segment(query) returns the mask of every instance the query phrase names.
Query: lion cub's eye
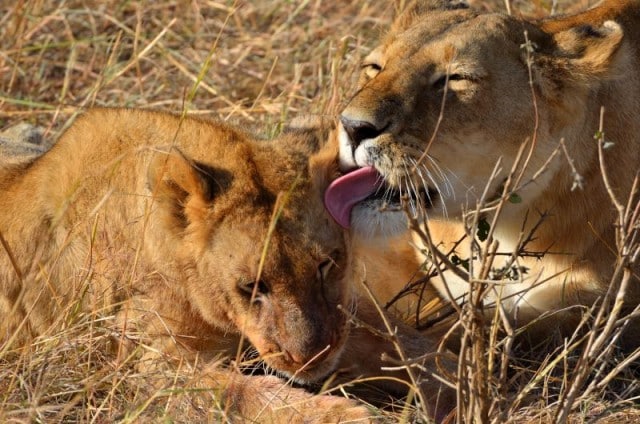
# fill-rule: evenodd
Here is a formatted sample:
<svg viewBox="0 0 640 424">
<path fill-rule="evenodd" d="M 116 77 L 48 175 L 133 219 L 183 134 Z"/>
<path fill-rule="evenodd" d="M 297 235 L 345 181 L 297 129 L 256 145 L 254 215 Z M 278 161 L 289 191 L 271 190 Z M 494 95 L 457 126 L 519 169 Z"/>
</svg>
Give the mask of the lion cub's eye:
<svg viewBox="0 0 640 424">
<path fill-rule="evenodd" d="M 254 300 L 258 301 L 260 297 L 268 294 L 270 290 L 266 282 L 261 279 L 257 281 L 254 279 L 250 279 L 240 278 L 237 283 L 237 288 L 240 293 L 245 296 L 249 299 L 254 296 Z"/>
<path fill-rule="evenodd" d="M 325 281 L 328 277 L 330 271 L 335 264 L 334 260 L 330 258 L 325 260 L 318 265 L 317 274 L 317 279 L 320 281 Z"/>
</svg>

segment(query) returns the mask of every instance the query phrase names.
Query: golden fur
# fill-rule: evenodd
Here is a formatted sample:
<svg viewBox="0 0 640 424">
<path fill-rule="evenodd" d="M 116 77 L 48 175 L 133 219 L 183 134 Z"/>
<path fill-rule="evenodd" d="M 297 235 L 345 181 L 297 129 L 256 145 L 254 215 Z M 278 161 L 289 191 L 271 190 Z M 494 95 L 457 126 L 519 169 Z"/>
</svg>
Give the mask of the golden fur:
<svg viewBox="0 0 640 424">
<path fill-rule="evenodd" d="M 18 343 L 43 333 L 71 307 L 106 315 L 116 312 L 120 340 L 139 340 L 166 354 L 207 359 L 236 354 L 241 333 L 255 348 L 269 366 L 304 383 L 316 383 L 336 370 L 338 383 L 363 375 L 383 375 L 381 355 L 397 355 L 391 342 L 362 327 L 350 328 L 349 312 L 381 331 L 385 325 L 369 299 L 354 292 L 354 272 L 345 234 L 324 211 L 321 194 L 337 172 L 337 143 L 327 143 L 329 126 L 292 129 L 273 141 L 261 141 L 223 124 L 148 111 L 121 109 L 93 109 L 78 118 L 46 154 L 0 170 L 0 232 L 8 248 L 0 257 L 0 340 Z M 226 403 L 242 416 L 283 421 L 325 422 L 369 417 L 371 412 L 349 400 L 331 396 L 314 396 L 300 389 L 286 387 L 276 376 L 251 377 L 213 370 L 211 381 L 224 388 Z M 399 339 L 412 357 L 434 349 L 400 322 Z M 439 397 L 439 385 L 425 379 L 432 411 L 442 414 L 451 406 L 450 391 Z M 403 384 L 382 381 L 382 388 L 398 394 L 407 388 Z M 404 379 L 408 376 L 395 372 L 386 374 Z M 306 405 L 296 416 L 301 401 Z"/>
<path fill-rule="evenodd" d="M 496 287 L 489 299 L 500 300 L 518 324 L 526 323 L 543 313 L 577 305 L 590 305 L 608 290 L 616 260 L 615 211 L 603 180 L 596 142 L 601 106 L 604 110 L 604 134 L 614 144 L 604 152 L 607 176 L 620 203 L 626 204 L 640 161 L 640 110 L 640 2 L 636 0 L 611 0 L 581 14 L 533 22 L 501 14 L 479 13 L 447 1 L 417 1 L 398 17 L 382 43 L 365 59 L 357 91 L 341 114 L 340 156 L 342 170 L 374 165 L 389 186 L 408 194 L 409 206 L 415 208 L 420 219 L 427 215 L 437 240 L 453 241 L 461 234 L 460 220 L 464 210 L 474 210 L 481 198 L 491 201 L 511 194 L 502 190 L 522 145 L 527 169 L 515 171 L 521 182 L 516 189 L 518 202 L 505 202 L 493 233 L 501 252 L 510 253 L 518 249 L 519 234 L 535 234 L 525 247 L 528 252 L 545 252 L 544 258 L 520 257 L 517 264 L 528 270 L 515 281 Z M 356 233 L 369 234 L 378 221 L 384 223 L 373 233 L 397 232 L 406 228 L 405 213 L 380 208 L 384 198 L 355 207 L 351 219 Z M 458 299 L 467 292 L 466 280 L 446 274 L 448 290 L 439 278 L 434 282 L 441 293 Z M 629 307 L 639 304 L 640 281 L 634 276 L 626 296 Z M 572 322 L 582 308 L 568 308 L 560 321 Z M 469 255 L 468 248 L 459 248 L 458 255 Z M 497 177 L 490 178 L 499 161 Z M 484 214 L 491 223 L 493 211 Z M 566 156 L 560 146 L 561 139 L 566 147 Z M 572 171 L 567 156 L 571 159 L 576 172 Z"/>
</svg>

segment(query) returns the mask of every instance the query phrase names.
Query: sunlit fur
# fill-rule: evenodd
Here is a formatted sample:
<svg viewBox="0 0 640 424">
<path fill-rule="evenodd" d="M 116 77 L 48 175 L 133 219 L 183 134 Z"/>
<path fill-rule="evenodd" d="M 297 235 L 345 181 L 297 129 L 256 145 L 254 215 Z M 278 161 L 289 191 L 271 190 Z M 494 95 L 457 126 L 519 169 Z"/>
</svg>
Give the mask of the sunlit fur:
<svg viewBox="0 0 640 424">
<path fill-rule="evenodd" d="M 205 362 L 220 355 L 235 357 L 241 334 L 272 369 L 301 383 L 318 383 L 335 371 L 334 384 L 362 377 L 387 376 L 370 382 L 376 395 L 405 395 L 409 378 L 403 370 L 382 370 L 387 357 L 397 357 L 395 342 L 400 341 L 406 354 L 414 358 L 435 350 L 434 344 L 400 321 L 391 319 L 397 338 L 380 337 L 386 326 L 370 297 L 359 293 L 364 280 L 375 289 L 390 276 L 391 267 L 360 253 L 368 248 L 351 245 L 344 230 L 329 216 L 322 202 L 324 190 L 338 174 L 337 149 L 332 120 L 297 120 L 274 141 L 261 140 L 222 123 L 141 110 L 123 109 L 93 109 L 80 116 L 48 152 L 40 156 L 14 154 L 10 166 L 0 166 L 0 230 L 13 257 L 13 264 L 4 248 L 0 252 L 0 344 L 9 340 L 16 346 L 62 325 L 76 314 L 93 313 L 114 332 L 116 342 L 146 353 L 142 365 L 163 355 Z M 352 400 L 331 396 L 315 396 L 271 376 L 241 376 L 219 369 L 201 384 L 223 389 L 227 406 L 248 418 L 259 416 L 269 422 L 289 422 L 292 407 L 307 422 L 332 422 L 368 419 L 372 412 Z M 425 363 L 425 376 L 421 379 L 428 408 L 434 415 L 448 413 L 454 402 L 454 393 L 429 377 L 435 365 Z M 253 303 L 251 290 L 259 279 Z M 353 327 L 351 318 L 366 325 Z"/>
<path fill-rule="evenodd" d="M 279 141 L 263 142 L 219 123 L 147 111 L 120 109 L 95 109 L 80 117 L 49 151 L 24 169 L 5 172 L 0 203 L 2 233 L 22 270 L 22 284 L 4 254 L 0 260 L 3 298 L 10 307 L 0 309 L 5 339 L 27 315 L 25 330 L 41 335 L 70 302 L 81 300 L 88 305 L 118 305 L 115 310 L 125 310 L 131 326 L 156 334 L 154 345 L 174 344 L 203 352 L 224 351 L 241 331 L 274 368 L 292 374 L 327 346 L 332 346 L 321 362 L 298 375 L 302 379 L 321 377 L 334 367 L 346 337 L 345 317 L 337 305 L 349 305 L 351 293 L 345 275 L 347 269 L 346 242 L 341 230 L 322 209 L 322 194 L 332 166 L 308 155 L 320 147 L 316 140 L 307 143 L 303 135 L 285 135 Z M 269 293 L 258 293 L 254 307 L 240 287 L 258 279 L 264 281 Z M 283 195 L 290 192 L 274 233 L 266 238 L 274 210 Z M 318 266 L 329 259 L 337 263 L 322 281 L 318 277 Z M 269 244 L 262 270 L 258 269 L 267 239 Z M 86 289 L 85 298 L 76 297 Z"/>
<path fill-rule="evenodd" d="M 541 260 L 523 256 L 517 264 L 528 269 L 527 275 L 502 287 L 502 294 L 495 292 L 487 299 L 502 297 L 502 303 L 518 323 L 526 323 L 542 313 L 572 305 L 589 305 L 607 291 L 615 262 L 614 209 L 602 179 L 596 139 L 601 107 L 605 106 L 604 133 L 614 145 L 605 152 L 608 178 L 618 199 L 625 204 L 640 162 L 640 62 L 637 45 L 640 41 L 640 3 L 636 0 L 609 0 L 598 7 L 575 16 L 532 22 L 501 14 L 480 13 L 467 8 L 452 7 L 447 1 L 417 1 L 400 15 L 380 45 L 363 62 L 363 70 L 356 93 L 342 112 L 343 122 L 368 122 L 368 136 L 354 145 L 344 127 L 340 133 L 340 158 L 343 171 L 362 166 L 375 166 L 390 186 L 402 191 L 434 190 L 433 204 L 408 204 L 409 213 L 459 223 L 464 210 L 474 210 L 483 196 L 485 201 L 499 199 L 506 179 L 523 144 L 527 167 L 515 173 L 523 177 L 517 191 L 519 202 L 506 202 L 494 233 L 503 253 L 515 251 L 521 231 L 526 235 L 536 226 L 532 240 L 525 247 L 528 252 L 547 252 Z M 354 229 L 363 236 L 390 233 L 400 228 L 397 213 L 389 214 L 371 202 L 354 210 Z M 447 274 L 447 283 L 454 296 L 466 294 L 467 283 Z M 631 307 L 638 303 L 640 284 L 635 278 L 626 296 Z M 577 179 L 559 145 L 562 139 L 584 187 L 572 189 Z M 433 229 L 449 244 L 461 231 L 440 231 L 435 223 Z M 566 323 L 579 314 L 579 307 L 566 311 Z M 435 283 L 443 295 L 447 292 L 438 279 Z M 463 246 L 458 254 L 468 255 L 469 249 Z M 542 214 L 545 220 L 536 227 Z"/>
</svg>

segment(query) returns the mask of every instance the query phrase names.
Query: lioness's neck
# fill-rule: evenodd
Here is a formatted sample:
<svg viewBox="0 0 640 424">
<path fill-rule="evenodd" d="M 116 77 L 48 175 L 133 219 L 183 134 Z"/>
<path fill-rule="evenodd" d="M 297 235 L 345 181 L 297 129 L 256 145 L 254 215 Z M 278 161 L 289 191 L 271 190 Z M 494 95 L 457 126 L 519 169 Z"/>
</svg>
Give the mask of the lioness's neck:
<svg viewBox="0 0 640 424">
<path fill-rule="evenodd" d="M 640 158 L 637 147 L 640 142 L 640 123 L 634 118 L 640 111 L 636 104 L 629 104 L 629 99 L 640 99 L 640 79 L 632 70 L 640 67 L 636 64 L 622 64 L 621 77 L 603 83 L 589 95 L 589 103 L 584 106 L 583 125 L 576 125 L 573 133 L 561 132 L 557 142 L 562 138 L 567 149 L 566 154 L 562 149 L 557 157 L 557 169 L 544 190 L 535 200 L 523 199 L 523 204 L 506 205 L 504 219 L 499 219 L 495 237 L 501 242 L 502 250 L 513 251 L 519 239 L 528 241 L 523 249 L 530 253 L 543 252 L 552 255 L 559 266 L 573 267 L 590 259 L 590 255 L 601 253 L 603 242 L 611 255 L 611 263 L 615 258 L 615 223 L 616 213 L 611 198 L 612 193 L 620 203 L 626 204 L 633 181 L 628 170 L 637 168 Z M 603 136 L 606 146 L 602 151 L 603 165 L 595 146 Z M 606 188 L 603 177 L 605 173 L 610 183 L 611 192 Z M 612 271 L 608 268 L 599 271 L 600 275 L 607 275 Z M 602 113 L 602 129 L 600 122 Z"/>
</svg>

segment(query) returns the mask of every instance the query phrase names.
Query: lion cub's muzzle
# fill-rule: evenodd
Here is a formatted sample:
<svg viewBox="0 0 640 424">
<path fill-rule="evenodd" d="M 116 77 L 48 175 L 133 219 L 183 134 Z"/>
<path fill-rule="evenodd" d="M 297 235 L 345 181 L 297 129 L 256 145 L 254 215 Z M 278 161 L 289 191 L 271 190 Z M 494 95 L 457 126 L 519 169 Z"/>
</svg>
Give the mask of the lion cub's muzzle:
<svg viewBox="0 0 640 424">
<path fill-rule="evenodd" d="M 260 306 L 261 310 L 256 318 L 255 327 L 247 328 L 249 338 L 270 367 L 294 377 L 301 382 L 313 382 L 333 372 L 344 347 L 348 333 L 348 323 L 345 315 L 335 304 L 324 305 L 319 302 L 296 305 L 290 302 L 271 302 L 265 299 Z"/>
</svg>

